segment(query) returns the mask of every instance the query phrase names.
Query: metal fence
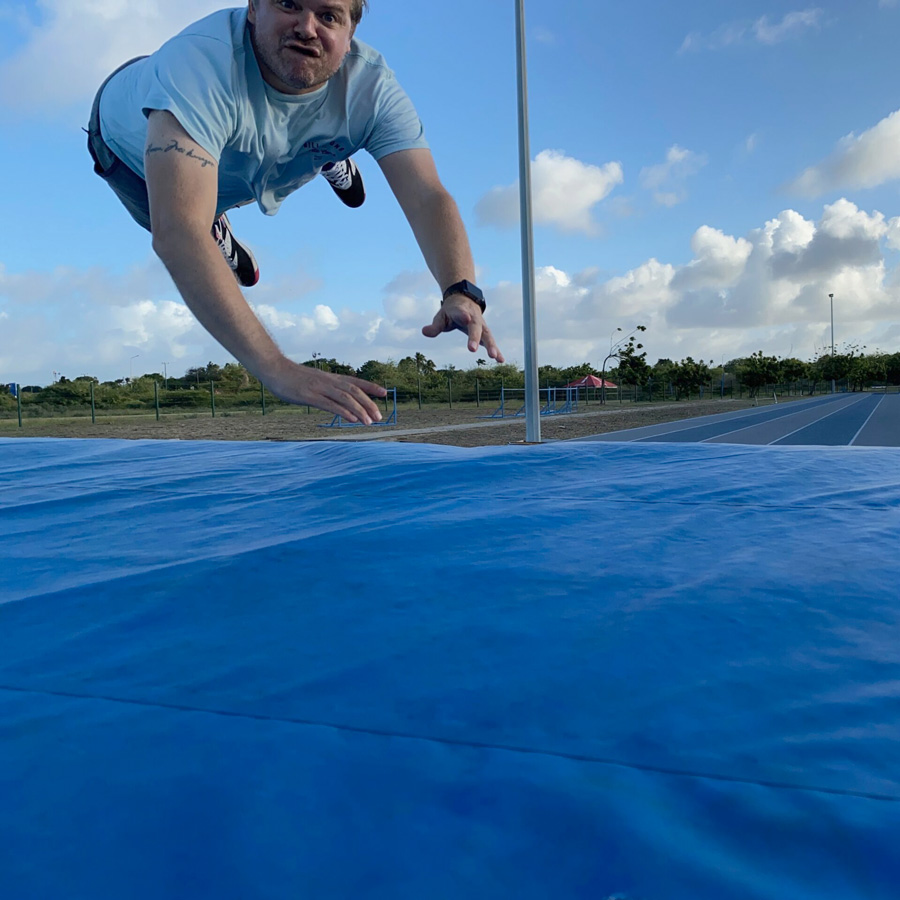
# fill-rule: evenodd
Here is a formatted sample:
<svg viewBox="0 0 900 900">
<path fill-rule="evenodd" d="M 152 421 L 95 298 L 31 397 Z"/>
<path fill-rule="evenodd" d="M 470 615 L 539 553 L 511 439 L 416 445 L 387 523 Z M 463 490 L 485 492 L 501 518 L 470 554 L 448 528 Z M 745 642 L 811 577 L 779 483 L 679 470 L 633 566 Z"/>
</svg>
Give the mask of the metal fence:
<svg viewBox="0 0 900 900">
<path fill-rule="evenodd" d="M 91 382 L 57 396 L 47 390 L 24 391 L 14 384 L 8 385 L 8 393 L 0 394 L 0 420 L 18 419 L 20 427 L 24 420 L 67 417 L 92 419 L 136 415 L 159 417 L 173 414 L 216 415 L 244 412 L 264 415 L 292 405 L 277 398 L 261 385 L 251 389 L 235 390 L 213 381 L 187 388 L 165 389 L 163 383 L 154 381 L 151 388 L 145 383 L 138 392 L 128 386 L 111 388 Z M 673 383 L 651 382 L 641 386 L 625 385 L 603 388 L 585 387 L 571 388 L 548 381 L 540 386 L 540 399 L 545 412 L 591 411 L 604 405 L 699 400 L 795 397 L 849 391 L 852 387 L 846 380 L 835 383 L 802 381 L 769 385 L 753 390 L 739 383 L 710 382 L 689 391 L 680 390 Z M 408 408 L 471 407 L 483 417 L 515 415 L 517 400 L 524 407 L 524 388 L 521 380 L 455 379 L 451 376 L 444 381 L 418 379 L 416 385 L 384 385 L 396 394 L 397 405 Z M 900 386 L 873 383 L 866 390 L 897 392 Z"/>
</svg>

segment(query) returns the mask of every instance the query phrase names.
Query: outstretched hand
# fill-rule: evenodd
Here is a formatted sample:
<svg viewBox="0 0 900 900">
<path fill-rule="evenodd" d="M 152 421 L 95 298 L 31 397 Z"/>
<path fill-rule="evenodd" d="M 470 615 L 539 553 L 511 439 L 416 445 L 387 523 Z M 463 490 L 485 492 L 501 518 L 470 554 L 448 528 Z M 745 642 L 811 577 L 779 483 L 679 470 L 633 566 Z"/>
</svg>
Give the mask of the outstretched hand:
<svg viewBox="0 0 900 900">
<path fill-rule="evenodd" d="M 339 415 L 349 422 L 370 425 L 381 420 L 382 416 L 373 397 L 384 397 L 388 393 L 384 387 L 355 377 L 330 373 L 295 363 L 285 358 L 281 362 L 276 372 L 264 377 L 265 386 L 280 398 L 294 404 L 311 406 Z"/>
<path fill-rule="evenodd" d="M 468 350 L 477 353 L 479 346 L 484 346 L 488 356 L 501 364 L 505 360 L 484 320 L 480 309 L 477 304 L 464 294 L 453 294 L 446 299 L 430 324 L 422 327 L 423 336 L 433 338 L 442 333 L 457 330 L 464 332 L 468 337 Z"/>
</svg>

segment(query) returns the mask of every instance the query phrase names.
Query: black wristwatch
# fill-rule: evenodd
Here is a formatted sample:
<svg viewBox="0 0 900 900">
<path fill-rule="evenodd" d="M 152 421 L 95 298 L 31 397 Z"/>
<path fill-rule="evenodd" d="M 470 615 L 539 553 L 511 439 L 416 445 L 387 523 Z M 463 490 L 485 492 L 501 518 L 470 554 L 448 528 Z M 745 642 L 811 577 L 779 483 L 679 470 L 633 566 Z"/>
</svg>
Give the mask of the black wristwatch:
<svg viewBox="0 0 900 900">
<path fill-rule="evenodd" d="M 467 296 L 477 304 L 484 314 L 486 307 L 483 292 L 474 284 L 465 279 L 450 286 L 443 292 L 442 303 L 450 296 L 454 294 L 461 294 Z"/>
</svg>

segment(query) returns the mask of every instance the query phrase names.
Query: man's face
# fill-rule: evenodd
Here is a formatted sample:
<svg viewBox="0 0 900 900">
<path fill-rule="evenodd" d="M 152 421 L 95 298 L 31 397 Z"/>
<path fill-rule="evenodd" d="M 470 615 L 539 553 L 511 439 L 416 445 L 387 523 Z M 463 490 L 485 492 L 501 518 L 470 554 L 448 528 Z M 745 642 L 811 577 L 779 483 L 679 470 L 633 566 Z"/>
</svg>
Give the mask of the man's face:
<svg viewBox="0 0 900 900">
<path fill-rule="evenodd" d="M 249 0 L 248 20 L 252 25 L 252 42 L 262 75 L 268 83 L 283 93 L 300 94 L 314 90 L 323 84 L 337 72 L 349 48 L 354 29 L 350 16 L 350 0 Z"/>
</svg>

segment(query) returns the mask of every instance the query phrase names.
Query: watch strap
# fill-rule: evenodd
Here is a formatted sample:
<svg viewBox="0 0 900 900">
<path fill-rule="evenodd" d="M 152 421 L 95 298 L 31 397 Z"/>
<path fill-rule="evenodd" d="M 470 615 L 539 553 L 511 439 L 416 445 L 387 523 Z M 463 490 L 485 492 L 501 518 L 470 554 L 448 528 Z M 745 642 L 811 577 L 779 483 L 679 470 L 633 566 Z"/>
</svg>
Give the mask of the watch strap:
<svg viewBox="0 0 900 900">
<path fill-rule="evenodd" d="M 451 285 L 443 292 L 442 303 L 450 296 L 454 294 L 462 294 L 468 297 L 480 307 L 483 314 L 486 309 L 486 303 L 482 291 L 474 284 L 465 279 Z"/>
</svg>

